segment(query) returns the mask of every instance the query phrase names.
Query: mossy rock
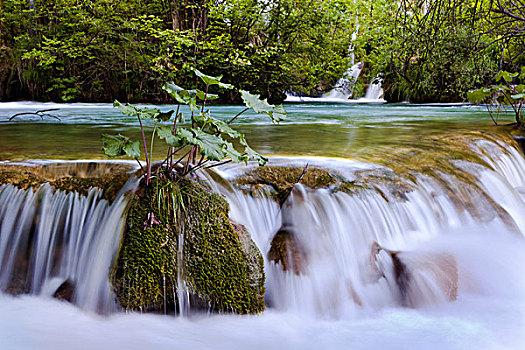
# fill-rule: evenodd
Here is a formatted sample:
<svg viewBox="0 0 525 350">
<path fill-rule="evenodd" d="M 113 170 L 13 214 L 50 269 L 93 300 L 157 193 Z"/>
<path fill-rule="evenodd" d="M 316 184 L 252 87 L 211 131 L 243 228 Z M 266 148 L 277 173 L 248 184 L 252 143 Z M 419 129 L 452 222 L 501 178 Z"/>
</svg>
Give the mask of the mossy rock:
<svg viewBox="0 0 525 350">
<path fill-rule="evenodd" d="M 277 201 L 282 204 L 288 196 L 291 189 L 297 182 L 305 168 L 295 167 L 273 166 L 265 166 L 263 167 L 258 167 L 238 177 L 234 180 L 236 185 L 255 194 L 262 190 L 268 194 Z M 328 188 L 334 191 L 344 191 L 350 193 L 354 193 L 364 189 L 361 185 L 357 183 L 345 180 L 339 175 L 320 168 L 308 167 L 300 183 L 305 186 L 312 189 Z"/>
<path fill-rule="evenodd" d="M 92 187 L 97 187 L 103 190 L 102 197 L 110 202 L 114 200 L 131 175 L 130 171 L 134 168 L 120 164 L 115 164 L 87 162 L 85 163 L 58 163 L 49 165 L 37 166 L 27 166 L 8 164 L 0 164 L 0 184 L 11 184 L 22 189 L 37 188 L 44 183 L 48 183 L 57 190 L 61 190 L 67 192 L 77 192 L 82 195 L 87 195 L 89 191 Z"/>
<path fill-rule="evenodd" d="M 200 184 L 183 179 L 172 182 L 165 179 L 158 179 L 153 184 L 138 191 L 130 206 L 127 223 L 127 229 L 122 240 L 121 247 L 111 279 L 118 300 L 123 309 L 159 312 L 177 310 L 178 274 L 182 275 L 189 293 L 191 309 L 211 309 L 212 311 L 255 314 L 264 311 L 264 268 L 262 255 L 244 228 L 231 222 L 228 217 L 229 209 L 228 203 L 218 194 L 211 193 Z M 178 246 L 183 242 L 181 232 L 184 232 L 182 255 Z"/>
</svg>

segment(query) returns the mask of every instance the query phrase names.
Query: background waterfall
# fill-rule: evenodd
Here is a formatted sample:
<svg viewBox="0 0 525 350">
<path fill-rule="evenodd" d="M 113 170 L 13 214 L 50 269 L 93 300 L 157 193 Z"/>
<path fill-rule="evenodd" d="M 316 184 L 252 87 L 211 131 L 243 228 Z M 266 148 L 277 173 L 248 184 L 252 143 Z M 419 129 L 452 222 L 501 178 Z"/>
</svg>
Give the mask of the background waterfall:
<svg viewBox="0 0 525 350">
<path fill-rule="evenodd" d="M 101 198 L 102 190 L 93 187 L 85 197 L 75 192 L 69 193 L 55 190 L 46 183 L 36 190 L 23 190 L 10 185 L 0 186 L 0 289 L 10 292 L 51 296 L 63 282 L 67 281 L 73 285 L 74 291 L 72 302 L 83 309 L 105 313 L 118 310 L 109 283 L 108 274 L 117 250 L 124 222 L 123 215 L 127 203 L 124 194 L 136 185 L 132 180 L 124 188 L 112 204 Z"/>
</svg>

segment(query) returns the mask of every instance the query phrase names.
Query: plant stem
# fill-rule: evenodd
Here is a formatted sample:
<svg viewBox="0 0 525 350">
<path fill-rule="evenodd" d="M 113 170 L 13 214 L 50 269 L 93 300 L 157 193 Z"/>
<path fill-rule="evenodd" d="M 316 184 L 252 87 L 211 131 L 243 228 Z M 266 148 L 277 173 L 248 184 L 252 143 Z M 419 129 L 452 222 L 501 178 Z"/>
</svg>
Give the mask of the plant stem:
<svg viewBox="0 0 525 350">
<path fill-rule="evenodd" d="M 144 130 L 140 116 L 137 116 L 140 125 L 143 141 L 143 145 L 145 153 L 146 162 L 147 168 L 146 180 L 146 184 L 148 187 L 150 180 L 150 175 L 149 171 L 150 171 L 149 163 L 150 163 L 148 155 L 147 148 L 146 140 Z"/>
<path fill-rule="evenodd" d="M 155 123 L 154 128 L 152 134 L 150 145 L 150 157 L 152 157 L 153 153 L 153 148 L 154 138 L 157 126 L 157 123 Z M 151 175 L 151 168 L 152 162 L 150 158 L 150 162 L 148 164 L 148 173 L 150 177 Z"/>
<path fill-rule="evenodd" d="M 201 110 L 201 113 L 203 113 L 207 100 L 208 91 L 209 87 L 208 83 L 206 86 L 205 95 L 205 96 Z"/>
<path fill-rule="evenodd" d="M 240 112 L 235 116 L 227 123 L 228 125 L 232 123 L 235 119 L 248 110 L 250 109 L 248 107 L 246 108 Z"/>
</svg>

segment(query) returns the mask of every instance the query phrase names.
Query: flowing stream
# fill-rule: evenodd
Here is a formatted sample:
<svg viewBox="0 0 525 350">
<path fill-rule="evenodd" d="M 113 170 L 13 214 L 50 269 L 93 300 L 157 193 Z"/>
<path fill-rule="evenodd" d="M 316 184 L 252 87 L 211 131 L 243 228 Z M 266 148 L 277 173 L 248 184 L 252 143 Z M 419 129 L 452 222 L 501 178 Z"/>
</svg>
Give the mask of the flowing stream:
<svg viewBox="0 0 525 350">
<path fill-rule="evenodd" d="M 118 311 L 107 278 L 118 247 L 126 201 L 125 193 L 136 184 L 130 181 L 112 204 L 101 198 L 100 190 L 92 189 L 87 196 L 56 191 L 46 184 L 35 191 L 20 190 L 10 185 L 0 186 L 0 290 L 0 336 L 2 349 L 108 349 L 235 348 L 317 349 L 322 347 L 344 349 L 522 349 L 525 341 L 525 157 L 514 141 L 506 137 L 473 135 L 468 141 L 470 156 L 459 156 L 451 161 L 452 166 L 429 173 L 423 170 L 396 171 L 396 149 L 417 142 L 423 150 L 438 129 L 427 130 L 429 125 L 443 125 L 444 120 L 423 122 L 416 139 L 412 133 L 422 116 L 421 112 L 411 119 L 403 107 L 358 107 L 370 114 L 351 125 L 345 124 L 331 134 L 336 152 L 325 151 L 325 157 L 314 157 L 301 149 L 314 148 L 311 140 L 325 141 L 319 135 L 329 123 L 323 112 L 311 111 L 310 118 L 316 130 L 310 131 L 306 125 L 294 129 L 304 133 L 306 141 L 293 156 L 273 156 L 269 164 L 322 167 L 349 181 L 359 181 L 364 174 L 369 174 L 367 186 L 355 192 L 310 189 L 298 184 L 282 208 L 262 192 L 255 196 L 231 184 L 247 168 L 224 165 L 217 174 L 227 181 L 209 181 L 214 190 L 223 194 L 230 204 L 232 219 L 246 226 L 265 258 L 267 312 L 258 316 L 190 314 L 184 318 L 157 315 L 127 314 Z M 267 259 L 273 237 L 283 227 L 292 232 L 301 251 L 301 271 L 297 274 Z M 275 154 L 282 139 L 270 137 L 268 143 L 257 140 L 261 125 L 245 125 L 248 140 L 253 135 L 258 149 Z M 345 144 L 343 140 L 355 140 L 358 131 L 373 139 L 386 128 L 388 137 L 364 149 L 362 144 Z M 71 304 L 50 297 L 66 280 L 76 288 Z M 375 112 L 396 113 L 397 121 L 372 121 Z M 462 124 L 445 130 L 470 129 L 472 115 Z M 406 166 L 428 161 L 416 155 Z M 8 295 L 15 290 L 24 291 L 19 297 Z M 448 107 L 452 112 L 465 111 L 462 107 Z M 338 152 L 347 152 L 347 158 L 336 158 Z M 378 130 L 368 135 L 371 123 Z M 292 115 L 290 127 L 299 123 Z M 432 145 L 443 139 L 431 139 Z"/>
</svg>

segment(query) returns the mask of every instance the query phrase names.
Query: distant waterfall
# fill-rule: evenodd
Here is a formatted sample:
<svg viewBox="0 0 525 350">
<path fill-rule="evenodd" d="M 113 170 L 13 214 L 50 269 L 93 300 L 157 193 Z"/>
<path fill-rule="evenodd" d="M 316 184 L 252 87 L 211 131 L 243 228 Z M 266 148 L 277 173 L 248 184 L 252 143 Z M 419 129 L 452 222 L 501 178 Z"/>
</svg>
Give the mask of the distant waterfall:
<svg viewBox="0 0 525 350">
<path fill-rule="evenodd" d="M 363 68 L 363 62 L 358 62 L 348 69 L 344 74 L 337 82 L 334 88 L 329 92 L 322 96 L 328 99 L 348 99 L 352 94 L 357 80 Z"/>
<path fill-rule="evenodd" d="M 134 183 L 129 182 L 115 201 L 111 204 L 101 198 L 102 190 L 93 187 L 85 197 L 75 192 L 67 193 L 55 190 L 46 183 L 35 190 L 23 190 L 10 185 L 1 185 L 0 193 L 0 290 L 15 293 L 27 293 L 51 296 L 61 284 L 67 281 L 74 289 L 72 302 L 84 309 L 106 313 L 117 309 L 108 279 L 109 269 L 117 251 L 124 222 L 123 216 L 127 201 L 124 196 L 125 191 L 134 187 Z"/>
</svg>

